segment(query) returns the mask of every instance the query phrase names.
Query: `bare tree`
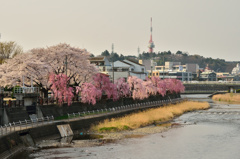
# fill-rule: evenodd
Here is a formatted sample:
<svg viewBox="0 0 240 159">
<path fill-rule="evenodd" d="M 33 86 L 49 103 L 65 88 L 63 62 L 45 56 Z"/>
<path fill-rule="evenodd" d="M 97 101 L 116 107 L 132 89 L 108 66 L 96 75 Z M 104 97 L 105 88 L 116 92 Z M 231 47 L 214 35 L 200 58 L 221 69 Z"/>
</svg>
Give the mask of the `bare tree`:
<svg viewBox="0 0 240 159">
<path fill-rule="evenodd" d="M 10 42 L 0 42 L 0 63 L 1 63 L 5 60 L 13 57 L 19 54 L 23 53 L 23 51 L 22 47 L 17 44 L 17 43 L 13 41 L 8 41 Z"/>
</svg>

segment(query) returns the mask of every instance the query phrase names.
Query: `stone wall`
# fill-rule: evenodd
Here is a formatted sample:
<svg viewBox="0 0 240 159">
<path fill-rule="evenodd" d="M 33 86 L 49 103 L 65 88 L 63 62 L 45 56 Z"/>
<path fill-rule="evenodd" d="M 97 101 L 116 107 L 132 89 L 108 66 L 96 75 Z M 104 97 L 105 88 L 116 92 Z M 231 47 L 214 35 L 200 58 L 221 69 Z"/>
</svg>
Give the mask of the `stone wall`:
<svg viewBox="0 0 240 159">
<path fill-rule="evenodd" d="M 24 147 L 22 140 L 20 139 L 20 135 L 16 132 L 9 134 L 6 136 L 0 138 L 0 158 L 2 159 L 7 158 L 20 150 Z"/>
</svg>

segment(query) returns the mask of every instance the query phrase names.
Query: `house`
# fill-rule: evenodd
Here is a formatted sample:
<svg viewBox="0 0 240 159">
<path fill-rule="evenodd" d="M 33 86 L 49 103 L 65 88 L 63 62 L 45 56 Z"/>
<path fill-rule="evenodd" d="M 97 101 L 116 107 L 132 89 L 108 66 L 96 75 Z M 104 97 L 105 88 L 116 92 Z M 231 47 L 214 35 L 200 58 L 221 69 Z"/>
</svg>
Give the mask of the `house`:
<svg viewBox="0 0 240 159">
<path fill-rule="evenodd" d="M 109 74 L 114 76 L 114 80 L 115 80 L 122 77 L 126 79 L 129 77 L 127 76 L 135 76 L 143 80 L 147 79 L 146 78 L 146 70 L 144 65 L 140 64 L 137 62 L 133 60 L 125 60 L 121 61 L 118 61 L 114 62 L 113 71 L 114 72 Z"/>
<path fill-rule="evenodd" d="M 99 72 L 105 74 L 109 75 L 109 72 L 108 72 L 111 68 L 112 67 L 109 61 L 106 57 L 102 56 L 97 56 L 99 57 L 91 57 L 89 60 L 91 64 L 95 64 L 95 65 L 99 70 Z"/>
<path fill-rule="evenodd" d="M 200 75 L 200 76 L 199 80 L 202 81 L 217 81 L 217 77 L 215 72 L 202 72 Z"/>
</svg>

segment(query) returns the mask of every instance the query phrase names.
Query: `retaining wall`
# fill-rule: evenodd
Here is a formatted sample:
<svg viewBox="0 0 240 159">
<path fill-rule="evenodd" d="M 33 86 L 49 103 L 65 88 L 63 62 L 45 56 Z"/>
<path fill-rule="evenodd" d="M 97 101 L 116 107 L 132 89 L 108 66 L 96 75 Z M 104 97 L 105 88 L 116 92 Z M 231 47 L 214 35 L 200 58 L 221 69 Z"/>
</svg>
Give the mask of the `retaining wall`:
<svg viewBox="0 0 240 159">
<path fill-rule="evenodd" d="M 177 98 L 181 96 L 178 94 L 172 94 L 164 97 L 158 96 L 151 96 L 147 99 L 141 100 L 134 100 L 131 98 L 125 98 L 121 100 L 116 101 L 108 100 L 103 100 L 99 101 L 96 105 L 91 105 L 78 102 L 73 103 L 71 106 L 67 106 L 67 104 L 63 104 L 62 106 L 52 105 L 43 106 L 39 106 L 39 108 L 44 116 L 54 116 L 54 118 L 65 115 L 75 113 L 86 111 L 98 110 L 103 109 L 107 109 L 120 106 L 138 103 L 143 103 L 152 101 L 165 100 L 170 98 L 171 99 Z"/>
<path fill-rule="evenodd" d="M 78 119 L 78 120 L 69 121 L 67 120 L 65 121 L 55 122 L 51 124 L 45 125 L 40 126 L 15 132 L 4 136 L 0 137 L 0 158 L 3 159 L 15 154 L 20 151 L 26 146 L 21 139 L 21 136 L 28 135 L 32 138 L 34 143 L 36 143 L 44 139 L 56 139 L 61 137 L 59 132 L 57 128 L 57 125 L 68 124 L 70 125 L 72 129 L 75 133 L 80 132 L 87 132 L 91 126 L 92 124 L 96 124 L 106 119 L 110 119 L 112 118 L 124 116 L 131 113 L 158 106 L 162 106 L 158 104 L 159 105 L 153 106 L 151 106 L 138 109 L 123 110 L 123 111 L 105 114 L 102 114 L 95 117 Z M 176 97 L 178 96 L 177 94 Z"/>
</svg>

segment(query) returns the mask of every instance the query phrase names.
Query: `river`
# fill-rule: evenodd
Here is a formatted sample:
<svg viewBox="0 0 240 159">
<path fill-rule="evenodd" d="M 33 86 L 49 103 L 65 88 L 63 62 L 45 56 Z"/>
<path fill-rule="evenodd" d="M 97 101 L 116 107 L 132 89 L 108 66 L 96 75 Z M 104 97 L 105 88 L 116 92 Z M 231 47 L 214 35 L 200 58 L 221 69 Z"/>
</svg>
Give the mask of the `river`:
<svg viewBox="0 0 240 159">
<path fill-rule="evenodd" d="M 203 110 L 187 113 L 175 119 L 172 123 L 178 123 L 183 126 L 176 127 L 162 133 L 158 133 L 144 136 L 140 138 L 129 138 L 121 140 L 118 142 L 106 144 L 99 146 L 76 148 L 68 148 L 46 149 L 30 155 L 33 158 L 69 158 L 104 159 L 240 159 L 240 104 L 231 104 L 214 102 L 205 95 L 182 95 L 183 98 L 189 98 L 190 100 L 207 101 L 211 104 L 211 108 L 207 110 Z"/>
</svg>

